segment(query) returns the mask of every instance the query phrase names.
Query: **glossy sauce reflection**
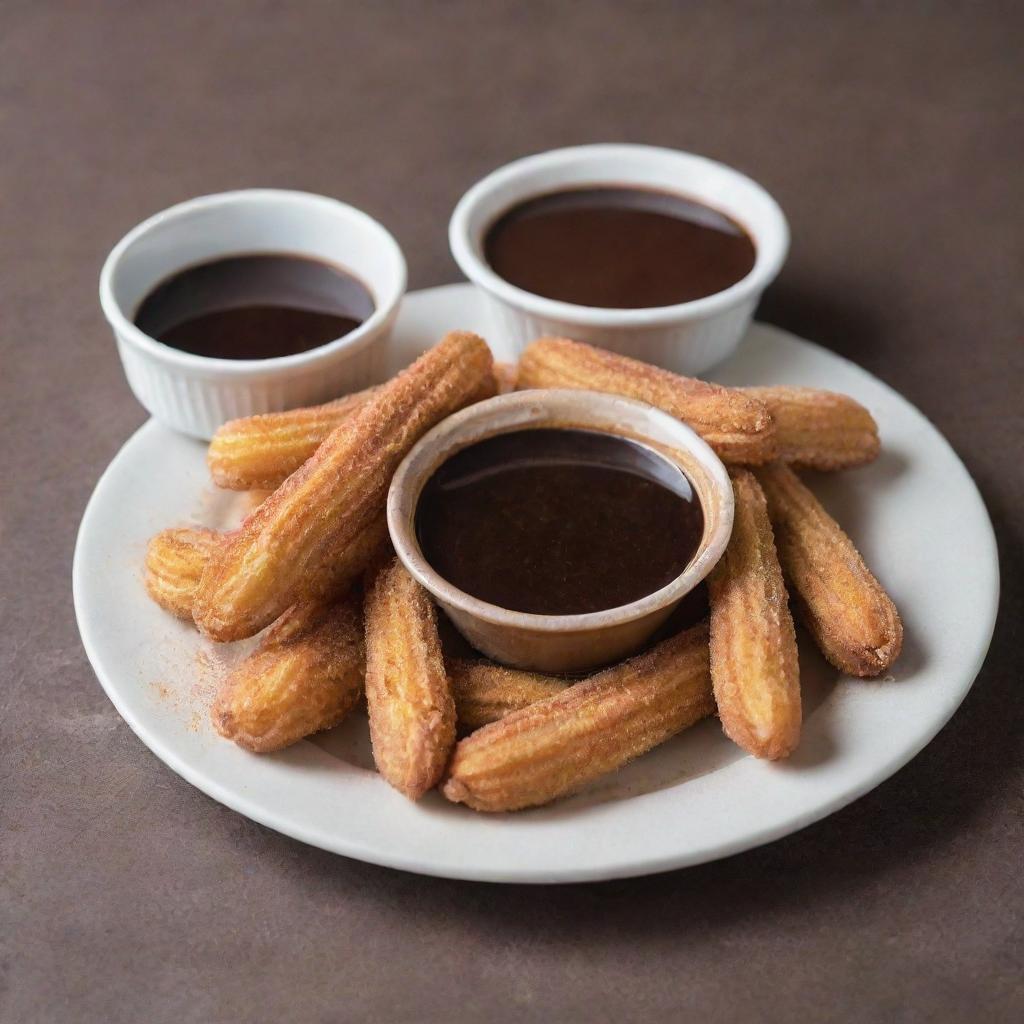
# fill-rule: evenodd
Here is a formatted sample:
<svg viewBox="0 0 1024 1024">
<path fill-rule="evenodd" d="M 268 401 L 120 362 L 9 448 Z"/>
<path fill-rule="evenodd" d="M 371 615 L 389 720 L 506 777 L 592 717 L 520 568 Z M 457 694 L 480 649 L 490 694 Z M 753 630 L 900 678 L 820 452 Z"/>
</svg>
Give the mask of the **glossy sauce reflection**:
<svg viewBox="0 0 1024 1024">
<path fill-rule="evenodd" d="M 416 509 L 416 533 L 425 558 L 440 575 L 466 593 L 505 609 L 542 614 L 579 614 L 621 606 L 659 590 L 685 570 L 700 544 L 704 523 L 701 505 L 687 478 L 679 469 L 648 447 L 613 435 L 574 429 L 531 429 L 494 436 L 460 451 L 440 466 L 424 487 Z"/>
<path fill-rule="evenodd" d="M 653 190 L 602 187 L 569 190 L 533 198 L 510 209 L 489 228 L 484 239 L 484 257 L 495 272 L 511 284 L 540 296 L 584 306 L 611 308 L 649 308 L 687 302 L 720 292 L 744 278 L 753 268 L 757 253 L 752 239 L 740 225 L 718 210 L 678 195 Z"/>
<path fill-rule="evenodd" d="M 296 354 L 318 348 L 351 332 L 374 312 L 374 300 L 364 284 L 338 268 L 306 257 L 266 254 L 232 256 L 189 267 L 158 285 L 141 303 L 134 320 L 137 326 L 152 338 L 177 349 L 202 356 L 229 359 L 265 359 Z"/>
</svg>

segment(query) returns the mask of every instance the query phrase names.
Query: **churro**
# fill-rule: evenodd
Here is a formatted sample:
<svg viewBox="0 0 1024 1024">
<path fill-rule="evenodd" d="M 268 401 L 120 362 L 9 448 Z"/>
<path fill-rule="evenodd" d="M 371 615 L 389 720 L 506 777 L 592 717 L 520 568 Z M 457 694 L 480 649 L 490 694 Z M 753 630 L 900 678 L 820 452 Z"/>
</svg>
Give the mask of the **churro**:
<svg viewBox="0 0 1024 1024">
<path fill-rule="evenodd" d="M 622 395 L 648 402 L 688 424 L 711 445 L 724 461 L 739 463 L 762 463 L 775 457 L 775 428 L 768 410 L 762 402 L 737 390 L 678 375 L 630 358 L 567 339 L 547 338 L 533 342 L 523 353 L 517 375 L 517 388 L 576 388 Z"/>
<path fill-rule="evenodd" d="M 372 552 L 354 558 L 348 551 L 353 541 L 381 517 L 390 480 L 401 459 L 424 433 L 443 418 L 466 405 L 492 394 L 495 386 L 491 355 L 485 342 L 474 334 L 453 332 L 377 392 L 321 444 L 314 455 L 295 472 L 217 549 L 204 572 L 194 603 L 194 618 L 205 634 L 226 642 L 251 636 L 277 618 L 290 605 L 308 598 L 322 598 L 335 594 L 368 566 Z"/>
<path fill-rule="evenodd" d="M 513 669 L 485 660 L 452 659 L 447 664 L 449 679 L 456 706 L 458 724 L 461 729 L 468 732 L 501 719 L 536 702 L 558 694 L 571 684 L 568 680 L 523 670 Z"/>
<path fill-rule="evenodd" d="M 380 774 L 395 788 L 414 801 L 436 785 L 443 772 L 455 740 L 456 711 L 443 660 L 437 629 L 436 610 L 430 597 L 396 558 L 372 575 L 365 601 L 366 639 L 366 696 L 374 758 Z"/>
<path fill-rule="evenodd" d="M 876 676 L 890 668 L 902 649 L 903 625 L 893 602 L 866 565 L 850 539 L 790 468 L 779 463 L 758 469 L 758 477 L 766 495 L 781 562 L 803 620 L 829 662 L 845 672 L 862 677 Z"/>
<path fill-rule="evenodd" d="M 668 639 L 647 652 L 566 688 L 563 692 L 506 715 L 501 720 L 480 729 L 457 744 L 443 789 L 445 797 L 480 811 L 499 812 L 543 804 L 576 791 L 597 778 L 620 767 L 714 711 L 710 679 L 707 625 L 701 625 Z"/>
<path fill-rule="evenodd" d="M 165 530 L 151 539 L 147 552 L 146 567 L 146 588 L 158 604 L 179 617 L 192 621 L 194 598 L 203 573 L 213 552 L 226 534 L 211 529 L 197 527 Z M 355 537 L 341 557 L 341 565 L 368 563 L 372 556 L 386 552 L 390 548 L 385 517 L 381 515 Z M 272 492 L 252 491 L 247 494 L 252 511 L 258 508 Z"/>
<path fill-rule="evenodd" d="M 220 487 L 234 490 L 275 489 L 310 457 L 332 430 L 347 420 L 372 397 L 378 388 L 370 388 L 322 405 L 236 419 L 222 425 L 211 440 L 207 455 L 208 466 L 213 480 Z"/>
<path fill-rule="evenodd" d="M 165 529 L 152 538 L 147 547 L 145 585 L 150 597 L 163 608 L 180 618 L 191 621 L 194 597 L 207 561 L 222 536 L 215 530 L 199 527 Z"/>
<path fill-rule="evenodd" d="M 275 489 L 310 457 L 332 430 L 347 420 L 375 394 L 378 388 L 372 387 L 322 405 L 237 419 L 225 423 L 216 433 L 210 443 L 207 459 L 212 479 L 219 487 L 235 490 Z M 503 394 L 516 390 L 516 365 L 509 363 L 497 363 L 494 367 L 496 393 Z"/>
<path fill-rule="evenodd" d="M 293 607 L 270 628 L 257 649 L 228 675 L 212 709 L 212 719 L 218 732 L 248 750 L 256 752 L 276 751 L 312 734 L 338 725 L 357 703 L 363 691 L 364 647 L 360 595 L 353 595 L 330 606 L 309 603 Z"/>
<path fill-rule="evenodd" d="M 711 609 L 710 655 L 715 698 L 724 732 L 738 745 L 758 758 L 776 759 L 788 756 L 798 744 L 801 724 L 801 701 L 795 632 L 764 496 L 754 476 L 746 470 L 732 471 L 735 500 L 734 526 L 728 548 L 708 578 Z"/>
<path fill-rule="evenodd" d="M 801 387 L 774 386 L 741 388 L 744 393 L 764 402 L 775 422 L 778 457 L 783 461 L 820 470 L 839 470 L 863 465 L 875 459 L 879 454 L 880 446 L 877 424 L 868 410 L 849 396 L 828 391 Z"/>
</svg>

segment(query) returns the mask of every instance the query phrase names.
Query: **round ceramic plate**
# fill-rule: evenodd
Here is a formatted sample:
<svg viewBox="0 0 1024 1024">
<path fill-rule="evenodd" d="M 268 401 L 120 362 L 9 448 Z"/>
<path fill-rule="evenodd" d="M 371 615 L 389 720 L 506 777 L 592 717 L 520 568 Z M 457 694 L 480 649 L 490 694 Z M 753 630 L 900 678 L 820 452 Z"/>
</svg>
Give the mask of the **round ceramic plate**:
<svg viewBox="0 0 1024 1024">
<path fill-rule="evenodd" d="M 901 609 L 906 629 L 905 649 L 891 677 L 867 682 L 838 676 L 805 641 L 800 644 L 805 723 L 801 747 L 785 764 L 768 764 L 746 756 L 723 736 L 716 720 L 708 720 L 569 800 L 514 815 L 485 816 L 446 802 L 436 792 L 414 805 L 386 785 L 372 770 L 365 717 L 357 714 L 338 729 L 274 755 L 250 755 L 217 735 L 208 722 L 208 705 L 218 680 L 246 647 L 215 648 L 146 598 L 141 571 L 147 538 L 174 524 L 231 525 L 244 511 L 245 497 L 219 492 L 208 483 L 204 446 L 149 422 L 128 441 L 99 481 L 82 521 L 74 561 L 74 599 L 84 647 L 107 694 L 131 728 L 156 755 L 195 786 L 244 815 L 302 841 L 354 858 L 432 875 L 507 882 L 596 880 L 656 872 L 722 857 L 781 837 L 826 816 L 882 782 L 915 755 L 951 717 L 973 682 L 989 645 L 998 601 L 998 569 L 993 530 L 974 483 L 949 445 L 923 415 L 890 388 L 844 359 L 772 327 L 754 324 L 738 353 L 712 375 L 723 383 L 809 385 L 846 392 L 868 406 L 879 422 L 885 453 L 867 469 L 813 479 L 814 490 L 852 537 Z M 490 336 L 471 286 L 458 285 L 408 295 L 391 345 L 396 369 L 453 328 L 471 329 Z"/>
</svg>

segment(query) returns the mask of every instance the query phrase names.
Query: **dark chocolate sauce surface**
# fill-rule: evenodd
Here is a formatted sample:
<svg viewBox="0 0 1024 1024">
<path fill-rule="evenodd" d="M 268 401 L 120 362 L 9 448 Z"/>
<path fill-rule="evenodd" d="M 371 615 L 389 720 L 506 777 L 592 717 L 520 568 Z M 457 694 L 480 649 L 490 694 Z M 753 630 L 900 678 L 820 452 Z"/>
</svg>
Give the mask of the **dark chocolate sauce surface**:
<svg viewBox="0 0 1024 1024">
<path fill-rule="evenodd" d="M 417 505 L 415 525 L 423 556 L 442 577 L 468 594 L 506 609 L 541 614 L 580 614 L 622 606 L 661 589 L 682 572 L 694 556 L 703 534 L 703 511 L 688 479 L 680 470 L 648 447 L 616 436 L 575 429 L 529 429 L 495 436 L 463 449 L 442 464 L 425 485 Z"/>
<path fill-rule="evenodd" d="M 317 348 L 350 333 L 374 312 L 374 300 L 365 286 L 354 277 L 326 263 L 300 256 L 265 254 L 250 254 L 227 257 L 190 267 L 160 283 L 142 302 L 135 316 L 135 324 L 149 336 L 172 347 L 201 356 L 231 359 L 265 359 L 295 354 Z"/>
<path fill-rule="evenodd" d="M 484 239 L 484 257 L 492 269 L 506 281 L 533 294 L 583 306 L 632 309 L 673 305 L 718 293 L 743 279 L 755 265 L 756 251 L 752 239 L 738 223 L 713 208 L 675 194 L 635 188 L 601 187 L 570 190 L 536 197 L 511 208 L 492 224 Z"/>
</svg>

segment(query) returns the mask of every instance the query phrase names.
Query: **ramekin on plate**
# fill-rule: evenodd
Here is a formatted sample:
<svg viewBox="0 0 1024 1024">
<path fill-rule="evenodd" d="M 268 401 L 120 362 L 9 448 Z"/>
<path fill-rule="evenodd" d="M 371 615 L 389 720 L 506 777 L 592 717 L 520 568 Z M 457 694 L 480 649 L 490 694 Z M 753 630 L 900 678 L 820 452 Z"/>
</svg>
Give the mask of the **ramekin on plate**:
<svg viewBox="0 0 1024 1024">
<path fill-rule="evenodd" d="M 726 549 L 733 523 L 733 492 L 727 471 L 712 449 L 687 425 L 645 403 L 617 396 L 580 390 L 554 389 L 516 392 L 478 403 L 450 416 L 421 438 L 401 463 L 393 479 L 387 501 L 388 526 L 395 551 L 412 576 L 428 590 L 466 639 L 477 649 L 501 663 L 554 674 L 581 671 L 618 660 L 638 650 L 689 592 L 706 577 Z M 485 602 L 455 587 L 430 565 L 419 546 L 414 517 L 422 489 L 437 468 L 457 451 L 489 437 L 518 430 L 545 427 L 578 428 L 616 434 L 644 443 L 683 470 L 700 500 L 704 515 L 704 530 L 698 549 L 684 571 L 666 586 L 630 604 L 587 614 L 551 615 L 513 611 Z"/>
<path fill-rule="evenodd" d="M 138 400 L 159 422 L 187 435 L 207 440 L 228 419 L 321 402 L 377 382 L 385 374 L 384 342 L 394 322 L 406 285 L 406 263 L 397 242 L 381 224 L 362 212 L 337 200 L 305 192 L 271 189 L 248 189 L 199 197 L 168 208 L 136 226 L 111 250 L 100 275 L 100 303 L 114 334 L 128 383 Z M 167 346 L 146 335 L 132 322 L 140 304 L 156 285 L 184 268 L 225 256 L 258 253 L 286 254 L 309 257 L 333 264 L 362 281 L 373 295 L 375 311 L 363 324 L 340 339 L 302 353 L 270 359 L 238 360 L 202 357 Z"/>
<path fill-rule="evenodd" d="M 681 373 L 696 374 L 727 357 L 739 344 L 765 287 L 776 277 L 788 252 L 789 232 L 787 221 L 776 201 L 756 182 L 731 168 L 701 156 L 658 147 L 623 144 L 602 144 L 565 148 L 523 158 L 494 171 L 471 188 L 456 205 L 449 226 L 449 246 L 458 265 L 484 296 L 495 328 L 511 352 L 517 353 L 538 336 L 561 335 L 625 354 Z M 635 309 L 610 309 L 577 305 L 538 296 L 510 284 L 493 271 L 483 256 L 483 240 L 489 228 L 502 214 L 525 200 L 554 192 L 594 186 L 633 187 L 662 190 L 693 199 L 727 214 L 748 232 L 756 246 L 756 262 L 749 274 L 731 287 L 707 297 L 670 306 Z"/>
</svg>

